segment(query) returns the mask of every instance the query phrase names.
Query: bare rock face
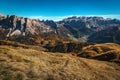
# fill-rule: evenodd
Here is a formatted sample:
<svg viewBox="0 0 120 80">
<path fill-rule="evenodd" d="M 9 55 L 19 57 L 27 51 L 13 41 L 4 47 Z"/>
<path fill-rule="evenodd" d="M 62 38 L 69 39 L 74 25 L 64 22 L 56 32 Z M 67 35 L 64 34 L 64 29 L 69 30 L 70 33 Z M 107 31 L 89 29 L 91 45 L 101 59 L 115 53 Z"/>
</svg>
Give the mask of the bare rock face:
<svg viewBox="0 0 120 80">
<path fill-rule="evenodd" d="M 58 22 L 59 24 L 63 24 L 65 27 L 69 27 L 74 28 L 81 33 L 89 35 L 94 34 L 92 33 L 100 31 L 108 27 L 117 26 L 119 26 L 120 25 L 120 21 L 116 19 L 105 19 L 102 17 L 79 17 L 73 16 L 75 17 L 69 17 L 65 19 L 63 19 L 63 20 Z"/>
<path fill-rule="evenodd" d="M 0 25 L 2 28 L 9 29 L 9 34 L 8 32 L 7 37 L 15 35 L 23 35 L 26 36 L 24 35 L 29 34 L 36 35 L 34 34 L 45 33 L 53 31 L 52 30 L 49 26 L 47 26 L 38 20 L 33 20 L 28 18 L 18 17 L 14 15 L 9 16 L 11 15 L 7 15 L 7 17 L 4 16 L 4 18 L 1 14 L 0 16 Z M 19 31 L 19 34 L 18 33 Z"/>
</svg>

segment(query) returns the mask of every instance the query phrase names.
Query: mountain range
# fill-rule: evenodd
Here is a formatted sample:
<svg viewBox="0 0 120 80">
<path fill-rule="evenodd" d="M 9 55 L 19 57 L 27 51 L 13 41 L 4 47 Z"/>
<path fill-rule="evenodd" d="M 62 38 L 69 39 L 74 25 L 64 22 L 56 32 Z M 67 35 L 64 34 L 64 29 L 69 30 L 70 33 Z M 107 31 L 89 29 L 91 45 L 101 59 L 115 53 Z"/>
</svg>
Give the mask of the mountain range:
<svg viewBox="0 0 120 80">
<path fill-rule="evenodd" d="M 107 19 L 102 18 L 104 17 L 79 17 L 75 16 L 66 18 L 60 21 L 54 22 L 56 21 L 48 20 L 43 20 L 41 21 L 36 19 L 32 19 L 20 17 L 13 15 L 9 15 L 5 16 L 1 14 L 0 17 L 0 30 L 5 31 L 3 30 L 7 31 L 3 33 L 6 33 L 5 36 L 7 38 L 14 36 L 23 36 L 34 35 L 38 35 L 43 34 L 41 35 L 47 34 L 51 34 L 55 35 L 55 38 L 58 38 L 58 36 L 64 37 L 66 39 L 73 41 L 96 42 L 102 43 L 103 42 L 107 42 L 106 38 L 107 39 L 108 39 L 113 35 L 108 34 L 111 33 L 111 34 L 115 32 L 112 28 L 117 27 L 119 28 L 120 24 L 120 20 L 107 18 Z M 104 32 L 108 32 L 107 36 L 104 40 L 104 38 L 101 38 L 101 40 L 98 40 L 94 37 L 102 36 L 106 36 L 106 33 L 103 34 L 105 35 L 99 35 L 99 33 L 103 33 Z M 117 41 L 109 40 L 107 41 L 110 42 L 115 42 Z M 117 31 L 117 35 L 118 33 L 120 31 Z"/>
<path fill-rule="evenodd" d="M 42 20 L 42 21 L 34 19 L 19 17 L 14 15 L 10 15 L 4 16 L 5 15 L 0 15 L 0 80 L 119 80 L 120 78 L 120 37 L 120 20 L 114 19 L 105 19 L 101 17 L 75 17 L 77 16 L 67 18 L 57 22 L 50 20 Z"/>
</svg>

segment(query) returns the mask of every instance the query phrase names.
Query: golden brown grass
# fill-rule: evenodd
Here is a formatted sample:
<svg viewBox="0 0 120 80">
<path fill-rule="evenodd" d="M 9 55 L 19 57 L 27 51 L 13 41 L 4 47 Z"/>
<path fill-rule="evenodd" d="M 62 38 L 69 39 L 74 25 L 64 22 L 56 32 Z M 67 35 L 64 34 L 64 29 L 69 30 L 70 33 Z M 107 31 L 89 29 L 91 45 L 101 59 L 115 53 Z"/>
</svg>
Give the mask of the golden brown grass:
<svg viewBox="0 0 120 80">
<path fill-rule="evenodd" d="M 82 50 L 78 55 L 79 56 L 89 58 L 101 60 L 108 61 L 114 61 L 120 63 L 120 45 L 112 43 L 107 43 L 105 44 L 100 44 L 90 45 L 86 47 L 83 47 Z"/>
<path fill-rule="evenodd" d="M 17 42 L 10 41 L 4 40 L 0 40 L 0 45 L 5 45 L 9 46 L 20 47 L 27 48 L 29 47 L 25 45 Z"/>
<path fill-rule="evenodd" d="M 4 45 L 1 45 L 0 48 L 0 80 L 119 80 L 120 76 L 120 67 L 118 64 L 112 63 L 107 62 L 99 61 L 88 59 L 83 58 L 75 57 L 69 54 L 56 53 L 46 52 L 41 48 L 37 46 L 32 47 L 30 46 L 25 45 L 26 47 L 30 47 L 28 48 L 20 47 Z"/>
</svg>

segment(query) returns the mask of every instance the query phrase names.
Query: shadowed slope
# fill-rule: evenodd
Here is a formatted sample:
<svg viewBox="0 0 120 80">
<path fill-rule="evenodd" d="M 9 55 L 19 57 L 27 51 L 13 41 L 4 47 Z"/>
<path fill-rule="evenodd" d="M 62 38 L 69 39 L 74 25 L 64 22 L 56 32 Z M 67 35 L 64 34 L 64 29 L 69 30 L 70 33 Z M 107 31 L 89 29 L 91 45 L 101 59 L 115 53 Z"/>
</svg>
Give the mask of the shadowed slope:
<svg viewBox="0 0 120 80">
<path fill-rule="evenodd" d="M 81 52 L 78 54 L 78 56 L 87 58 L 91 58 L 101 60 L 108 61 L 112 61 L 119 62 L 120 64 L 120 45 L 112 43 L 106 43 L 104 44 L 100 44 L 90 45 L 86 47 L 82 48 Z"/>
</svg>

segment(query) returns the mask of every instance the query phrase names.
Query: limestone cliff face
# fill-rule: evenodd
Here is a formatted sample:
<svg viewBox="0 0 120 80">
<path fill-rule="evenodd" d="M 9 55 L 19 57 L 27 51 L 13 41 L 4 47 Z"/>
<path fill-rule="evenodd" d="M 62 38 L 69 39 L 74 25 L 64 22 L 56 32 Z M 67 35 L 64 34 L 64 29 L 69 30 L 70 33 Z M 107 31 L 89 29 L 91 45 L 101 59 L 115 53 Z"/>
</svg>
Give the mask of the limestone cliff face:
<svg viewBox="0 0 120 80">
<path fill-rule="evenodd" d="M 6 16 L 0 15 L 0 25 L 2 28 L 9 29 L 9 34 L 8 32 L 7 37 L 15 35 L 23 35 L 26 36 L 24 35 L 31 33 L 29 34 L 34 34 L 45 33 L 50 32 L 53 30 L 48 26 L 47 26 L 38 20 L 31 19 L 27 18 L 19 17 L 14 15 L 8 16 L 10 15 Z"/>
</svg>

